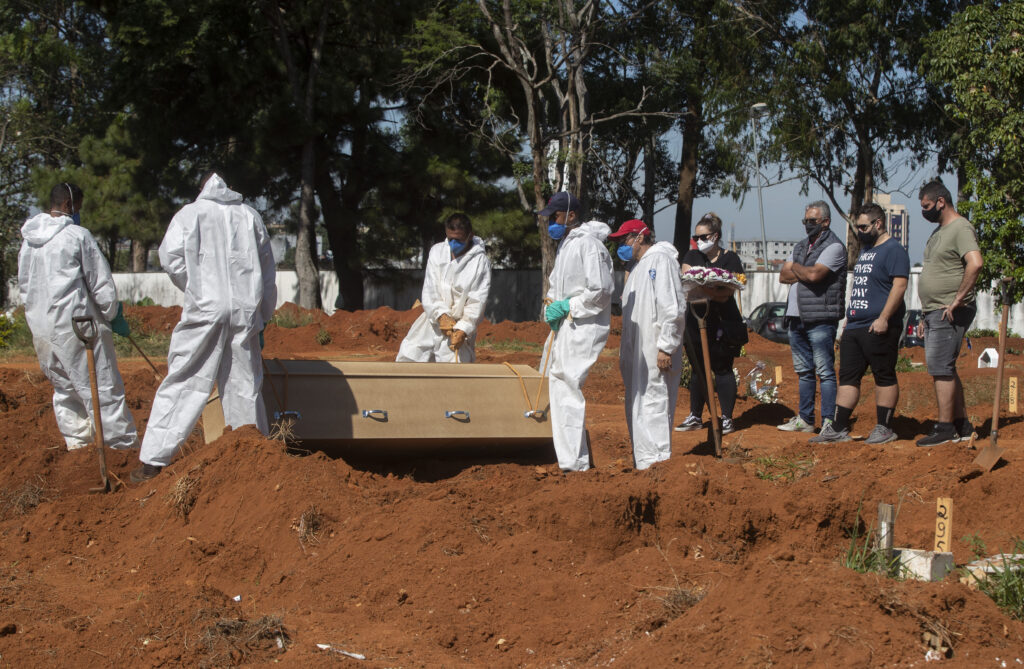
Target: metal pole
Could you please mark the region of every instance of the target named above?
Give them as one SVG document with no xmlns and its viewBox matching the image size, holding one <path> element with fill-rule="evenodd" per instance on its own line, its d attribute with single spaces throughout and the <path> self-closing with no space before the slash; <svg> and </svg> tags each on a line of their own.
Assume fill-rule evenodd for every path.
<svg viewBox="0 0 1024 669">
<path fill-rule="evenodd" d="M 764 103 L 757 103 L 752 105 L 750 111 L 754 129 L 753 137 L 754 145 L 755 159 L 757 171 L 757 189 L 759 209 L 759 213 L 762 236 L 762 247 L 763 265 L 765 270 L 769 270 L 768 257 L 768 251 L 763 210 L 762 187 L 762 178 L 760 166 L 758 145 L 759 123 L 759 118 L 767 114 L 767 105 Z"/>
</svg>

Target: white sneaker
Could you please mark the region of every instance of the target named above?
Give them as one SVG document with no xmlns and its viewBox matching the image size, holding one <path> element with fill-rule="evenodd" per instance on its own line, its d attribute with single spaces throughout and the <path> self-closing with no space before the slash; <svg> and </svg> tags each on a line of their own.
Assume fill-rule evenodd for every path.
<svg viewBox="0 0 1024 669">
<path fill-rule="evenodd" d="M 777 430 L 786 431 L 814 432 L 814 427 L 806 422 L 798 415 L 796 415 L 787 422 L 781 425 L 777 426 Z"/>
<path fill-rule="evenodd" d="M 682 423 L 674 428 L 675 431 L 679 431 L 681 432 L 697 430 L 702 428 L 703 424 L 700 418 L 690 413 Z"/>
<path fill-rule="evenodd" d="M 723 435 L 731 433 L 734 431 L 734 424 L 732 419 L 722 416 L 721 419 L 721 430 Z"/>
</svg>

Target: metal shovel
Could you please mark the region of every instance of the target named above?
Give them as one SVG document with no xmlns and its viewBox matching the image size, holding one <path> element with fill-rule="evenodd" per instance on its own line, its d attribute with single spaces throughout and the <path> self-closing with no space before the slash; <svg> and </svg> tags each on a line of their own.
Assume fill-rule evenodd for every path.
<svg viewBox="0 0 1024 669">
<path fill-rule="evenodd" d="M 72 317 L 72 327 L 77 337 L 85 344 L 86 348 L 90 378 L 96 445 L 98 454 L 101 478 L 101 486 L 97 488 L 90 488 L 88 492 L 109 492 L 113 490 L 107 473 L 105 443 L 102 427 L 101 409 L 100 405 L 94 353 L 93 347 L 98 337 L 98 332 L 94 319 L 89 316 Z"/>
<path fill-rule="evenodd" d="M 1002 385 L 1005 362 L 1005 353 L 1010 305 L 1008 294 L 1010 277 L 1002 277 L 1000 286 L 1001 290 L 1002 314 L 1000 323 L 999 336 L 998 363 L 993 408 L 993 414 L 989 445 L 980 451 L 973 464 L 981 468 L 984 473 L 990 471 L 1000 459 L 1005 450 L 998 446 L 998 427 Z"/>
</svg>

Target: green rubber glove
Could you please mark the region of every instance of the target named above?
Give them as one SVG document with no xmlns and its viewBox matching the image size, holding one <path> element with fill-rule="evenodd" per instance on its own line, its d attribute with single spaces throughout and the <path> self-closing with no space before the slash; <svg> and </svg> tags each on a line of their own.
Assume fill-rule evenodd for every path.
<svg viewBox="0 0 1024 669">
<path fill-rule="evenodd" d="M 568 298 L 551 303 L 546 307 L 544 316 L 545 320 L 552 330 L 557 332 L 568 315 L 570 310 L 569 302 Z"/>
<path fill-rule="evenodd" d="M 130 335 L 130 327 L 123 315 L 123 307 L 122 303 L 118 303 L 118 309 L 115 317 L 111 320 L 110 325 L 113 332 L 121 336 L 126 337 Z"/>
<path fill-rule="evenodd" d="M 265 328 L 259 332 L 258 338 L 259 344 L 261 351 L 263 350 L 265 346 L 264 335 Z"/>
</svg>

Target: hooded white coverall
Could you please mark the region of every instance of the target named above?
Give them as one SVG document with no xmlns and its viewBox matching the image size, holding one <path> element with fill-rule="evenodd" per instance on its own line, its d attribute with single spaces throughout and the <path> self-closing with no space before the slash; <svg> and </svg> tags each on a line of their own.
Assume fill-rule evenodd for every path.
<svg viewBox="0 0 1024 669">
<path fill-rule="evenodd" d="M 586 402 L 581 389 L 591 367 L 604 347 L 609 334 L 611 297 L 614 289 L 611 258 L 603 243 L 611 229 L 600 221 L 590 221 L 570 230 L 559 246 L 552 272 L 549 278 L 550 286 L 546 297 L 553 301 L 569 298 L 570 313 L 557 332 L 551 332 L 545 346 L 545 357 L 550 357 L 550 363 L 542 359 L 541 370 L 548 364 L 550 412 L 555 452 L 561 469 L 567 471 L 584 471 L 589 469 L 590 454 L 584 431 Z"/>
<path fill-rule="evenodd" d="M 209 178 L 196 201 L 183 207 L 172 219 L 159 249 L 160 262 L 174 284 L 185 292 L 181 320 L 172 333 L 168 357 L 168 372 L 155 395 L 139 458 L 143 463 L 166 467 L 198 421 L 216 382 L 219 391 L 226 425 L 236 428 L 251 423 L 266 435 L 269 427 L 261 395 L 263 372 L 258 335 L 272 317 L 276 304 L 276 272 L 268 235 L 259 213 L 243 203 L 241 195 L 229 189 L 223 179 L 215 174 Z"/>
<path fill-rule="evenodd" d="M 429 252 L 421 299 L 423 312 L 413 324 L 401 345 L 396 360 L 398 362 L 456 362 L 455 352 L 448 347 L 449 339 L 439 328 L 437 319 L 446 313 L 457 321 L 455 328 L 466 333 L 466 340 L 458 350 L 458 362 L 471 363 L 475 361 L 475 343 L 477 327 L 483 316 L 490 288 L 491 265 L 482 240 L 474 235 L 472 245 L 461 256 L 453 258 L 448 241 L 435 244 Z"/>
<path fill-rule="evenodd" d="M 112 448 L 129 448 L 137 445 L 136 426 L 126 403 L 123 382 L 117 366 L 110 321 L 118 311 L 116 288 L 108 265 L 90 231 L 74 224 L 71 217 L 41 213 L 26 221 L 21 230 L 23 241 L 19 255 L 18 288 L 41 368 L 54 387 L 53 404 L 56 421 L 69 450 L 87 446 L 93 438 L 94 430 L 91 385 L 85 346 L 72 330 L 72 317 L 91 316 L 96 324 L 97 340 L 94 349 L 99 400 L 105 443 Z"/>
<path fill-rule="evenodd" d="M 686 304 L 682 289 L 677 249 L 668 242 L 658 242 L 648 249 L 629 274 L 622 295 L 622 325 L 619 367 L 625 387 L 625 408 L 636 468 L 641 470 L 670 457 L 672 428 L 681 373 L 682 345 Z M 663 373 L 656 364 L 659 351 L 670 354 L 672 362 L 670 370 Z"/>
</svg>

